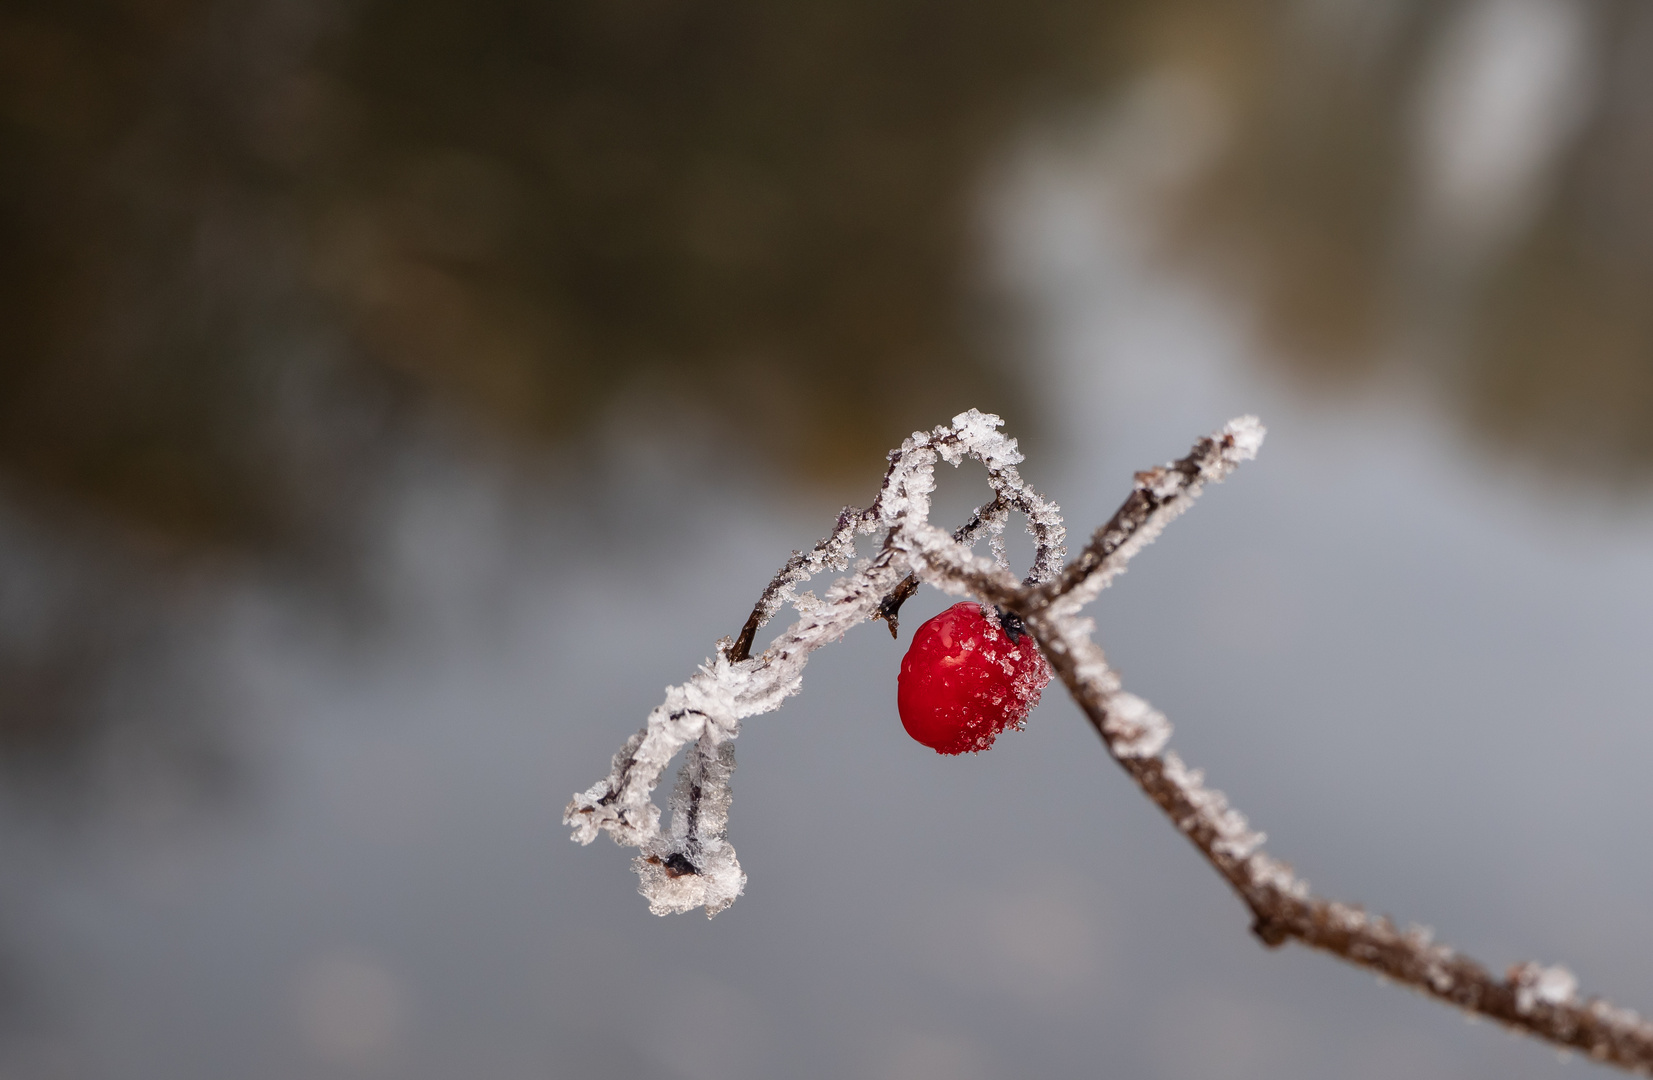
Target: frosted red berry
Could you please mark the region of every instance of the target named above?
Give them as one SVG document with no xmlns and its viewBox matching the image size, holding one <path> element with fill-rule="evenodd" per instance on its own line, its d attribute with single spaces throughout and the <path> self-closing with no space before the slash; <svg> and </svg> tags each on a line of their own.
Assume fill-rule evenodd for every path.
<svg viewBox="0 0 1653 1080">
<path fill-rule="evenodd" d="M 916 632 L 899 669 L 897 705 L 904 728 L 915 740 L 945 755 L 986 750 L 1003 729 L 1021 725 L 1052 676 L 1032 637 L 1024 631 L 1007 629 L 994 610 L 963 601 L 924 623 Z"/>
</svg>

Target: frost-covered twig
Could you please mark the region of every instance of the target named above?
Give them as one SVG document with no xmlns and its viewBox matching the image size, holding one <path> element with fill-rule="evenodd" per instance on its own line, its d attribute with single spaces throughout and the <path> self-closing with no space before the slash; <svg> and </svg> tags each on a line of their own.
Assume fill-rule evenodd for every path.
<svg viewBox="0 0 1653 1080">
<path fill-rule="evenodd" d="M 1601 1061 L 1645 1075 L 1653 1073 L 1653 1024 L 1599 998 L 1581 999 L 1575 978 L 1565 967 L 1518 963 L 1501 979 L 1476 961 L 1432 940 L 1430 931 L 1416 926 L 1401 930 L 1385 917 L 1369 915 L 1359 907 L 1311 895 L 1307 883 L 1261 849 L 1264 835 L 1251 829 L 1222 793 L 1204 785 L 1202 771 L 1188 768 L 1174 752 L 1157 754 L 1171 733 L 1167 721 L 1139 698 L 1122 691 L 1080 619 L 1051 615 L 1049 608 L 1024 620 L 1048 659 L 1120 764 L 1233 888 L 1252 912 L 1252 931 L 1271 948 L 1292 940 L 1331 954 L 1469 1012 L 1484 1016 Z"/>
<path fill-rule="evenodd" d="M 1091 541 L 1073 562 L 1063 569 L 1059 578 L 1042 586 L 1033 599 L 1034 604 L 1056 603 L 1061 610 L 1075 611 L 1091 601 L 1123 571 L 1131 558 L 1158 536 L 1165 526 L 1192 504 L 1206 481 L 1220 481 L 1241 461 L 1254 457 L 1266 432 L 1253 416 L 1235 420 L 1214 436 L 1200 439 L 1186 457 L 1136 474 L 1132 493 L 1111 519 L 1094 533 Z"/>
<path fill-rule="evenodd" d="M 615 757 L 609 776 L 574 798 L 564 815 L 578 842 L 588 843 L 605 830 L 619 843 L 643 849 L 634 863 L 652 910 L 660 915 L 704 906 L 711 917 L 729 905 L 741 893 L 746 879 L 732 848 L 722 837 L 728 776 L 734 767 L 732 742 L 743 719 L 774 710 L 799 687 L 810 653 L 875 615 L 903 578 L 918 565 L 917 555 L 938 540 L 963 551 L 982 533 L 1002 530 L 1008 506 L 1026 512 L 1037 548 L 1033 578 L 1042 582 L 1059 570 L 1065 552 L 1059 511 L 1025 484 L 1014 466 L 1022 460 L 1014 441 L 997 432 L 1001 419 L 971 410 L 954 418 L 953 425 L 915 434 L 892 454 L 878 497 L 868 509 L 844 508 L 832 533 L 808 552 L 795 552 L 765 590 L 737 641 L 719 641 L 716 656 L 685 684 L 668 688 L 665 700 Z M 956 539 L 927 525 L 936 463 L 960 464 L 967 456 L 983 463 L 996 497 L 974 516 L 983 526 Z M 663 835 L 652 793 L 675 754 L 693 742 L 699 755 L 684 767 L 713 777 L 710 785 L 680 786 L 669 833 Z M 795 587 L 822 570 L 845 570 L 855 554 L 855 536 L 884 532 L 881 550 L 835 581 L 820 599 Z M 757 657 L 749 656 L 756 633 L 787 602 L 801 616 Z M 697 803 L 709 790 L 720 809 L 714 832 L 691 825 Z M 1005 589 L 1019 588 L 1008 572 L 992 562 L 983 565 L 1003 576 Z M 717 769 L 695 764 L 717 752 Z"/>
<path fill-rule="evenodd" d="M 1145 701 L 1123 690 L 1079 612 L 1212 481 L 1219 481 L 1259 449 L 1265 432 L 1253 416 L 1232 421 L 1177 462 L 1137 474 L 1133 492 L 1072 564 L 1062 568 L 1064 531 L 1058 509 L 1020 480 L 1016 444 L 995 431 L 1003 421 L 971 409 L 946 426 L 915 434 L 893 453 L 878 497 L 868 510 L 844 509 L 833 532 L 810 552 L 796 552 L 765 590 L 737 641 L 726 639 L 693 679 L 675 688 L 615 757 L 610 776 L 574 798 L 564 817 L 585 844 L 602 831 L 644 852 L 634 861 L 652 910 L 660 914 L 703 906 L 713 916 L 739 896 L 746 879 L 726 839 L 733 747 L 741 719 L 777 708 L 799 685 L 808 655 L 861 621 L 885 617 L 893 630 L 900 605 L 922 582 L 990 604 L 1021 620 L 1117 761 L 1231 886 L 1251 911 L 1253 932 L 1271 948 L 1295 939 L 1441 1000 L 1610 1064 L 1653 1075 L 1653 1025 L 1598 998 L 1580 999 L 1575 978 L 1565 968 L 1515 964 L 1502 979 L 1414 927 L 1403 930 L 1354 906 L 1315 897 L 1290 868 L 1261 850 L 1265 838 L 1174 753 L 1164 752 L 1171 724 Z M 951 535 L 927 521 L 936 462 L 960 463 L 967 455 L 984 463 L 995 496 Z M 1037 546 L 1034 568 L 1020 583 L 1006 565 L 1000 535 L 1011 510 L 1024 513 Z M 833 583 L 822 600 L 793 587 L 822 570 L 848 567 L 857 534 L 885 534 L 879 552 Z M 662 835 L 651 795 L 671 757 L 692 744 L 673 797 L 670 833 Z M 758 630 L 788 601 L 801 616 L 756 659 L 748 655 Z M 970 549 L 983 534 L 990 538 L 994 559 L 979 559 Z"/>
</svg>

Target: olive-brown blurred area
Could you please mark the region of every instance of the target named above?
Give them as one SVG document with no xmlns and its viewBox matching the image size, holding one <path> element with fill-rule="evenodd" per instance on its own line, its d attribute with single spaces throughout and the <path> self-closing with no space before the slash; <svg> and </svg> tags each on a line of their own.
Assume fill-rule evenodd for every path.
<svg viewBox="0 0 1653 1080">
<path fill-rule="evenodd" d="M 67 593 L 0 647 L 0 725 L 9 744 L 45 745 L 74 727 L 93 673 L 146 641 L 179 582 L 201 566 L 336 563 L 398 430 L 436 417 L 513 452 L 574 445 L 618 416 L 697 417 L 713 426 L 727 471 L 840 488 L 867 475 L 902 433 L 969 404 L 990 403 L 1026 433 L 1039 430 L 1018 352 L 1019 315 L 982 270 L 983 189 L 1023 131 L 1092 112 L 1143 75 L 1167 70 L 1200 89 L 1220 136 L 1198 172 L 1157 203 L 1155 226 L 1166 256 L 1241 300 L 1281 368 L 1333 391 L 1390 372 L 1422 384 L 1470 429 L 1559 469 L 1635 481 L 1653 453 L 1653 10 L 1632 0 L 1474 2 L 847 0 L 812 4 L 403 0 L 334 5 L 298 0 L 8 0 L 0 11 L 0 480 L 9 509 L 73 565 L 66 578 L 120 583 Z"/>
</svg>

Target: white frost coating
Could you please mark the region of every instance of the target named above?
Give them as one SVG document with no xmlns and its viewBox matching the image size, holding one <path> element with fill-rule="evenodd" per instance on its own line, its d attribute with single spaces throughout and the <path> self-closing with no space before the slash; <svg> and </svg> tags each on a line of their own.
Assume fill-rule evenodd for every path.
<svg viewBox="0 0 1653 1080">
<path fill-rule="evenodd" d="M 1244 461 L 1254 459 L 1266 436 L 1266 429 L 1256 416 L 1246 415 L 1230 421 L 1213 436 L 1211 443 L 1216 452 L 1202 456 L 1196 474 L 1192 477 L 1172 466 L 1161 466 L 1136 474 L 1136 489 L 1152 495 L 1158 504 L 1148 518 L 1125 541 L 1079 584 L 1051 605 L 1056 614 L 1075 612 L 1092 601 L 1120 575 L 1134 556 L 1158 537 L 1168 523 L 1187 510 L 1207 482 L 1220 482 Z"/>
<path fill-rule="evenodd" d="M 786 603 L 796 601 L 794 585 L 824 570 L 843 570 L 854 555 L 854 539 L 857 533 L 871 531 L 849 507 L 840 516 L 837 528 L 811 552 L 794 552 L 788 563 L 777 576 L 774 586 L 765 595 L 760 603 L 763 621 L 767 621 Z"/>
<path fill-rule="evenodd" d="M 1171 734 L 1171 726 L 1168 720 L 1143 699 L 1127 692 L 1116 692 L 1105 698 L 1105 711 L 1104 732 L 1116 754 L 1124 758 L 1138 758 L 1155 756 L 1167 744 Z"/>
<path fill-rule="evenodd" d="M 908 563 L 923 581 L 954 595 L 979 593 L 987 589 L 1008 593 L 1018 586 L 1013 574 L 997 565 L 994 560 L 973 555 L 966 546 L 944 530 L 928 524 L 915 524 L 891 536 L 889 546 L 907 555 Z"/>
<path fill-rule="evenodd" d="M 1642 1039 L 1653 1038 L 1653 1025 L 1646 1021 L 1634 1010 L 1615 1006 L 1608 1002 L 1600 999 L 1591 999 L 1586 1008 L 1593 1017 L 1606 1026 L 1616 1031 L 1621 1037 Z"/>
<path fill-rule="evenodd" d="M 651 912 L 660 915 L 706 907 L 709 917 L 729 906 L 742 893 L 746 880 L 732 846 L 724 840 L 732 792 L 729 781 L 734 767 L 733 743 L 718 743 L 704 735 L 690 750 L 671 801 L 672 817 L 669 837 L 657 837 L 645 845 L 633 864 L 642 881 L 641 892 L 649 899 Z"/>
<path fill-rule="evenodd" d="M 1547 967 L 1529 962 L 1513 966 L 1507 976 L 1516 993 L 1516 1011 L 1524 1015 L 1531 1014 L 1539 1004 L 1554 1006 L 1575 1003 L 1579 980 L 1565 967 L 1557 965 Z"/>
<path fill-rule="evenodd" d="M 1252 856 L 1266 840 L 1264 834 L 1251 829 L 1244 816 L 1230 806 L 1223 792 L 1204 787 L 1204 776 L 1201 770 L 1188 768 L 1174 752 L 1165 755 L 1165 778 L 1180 790 L 1184 797 L 1195 809 L 1194 815 L 1177 823 L 1187 833 L 1203 827 L 1215 835 L 1210 847 L 1216 854 L 1240 861 Z M 1141 708 L 1149 708 L 1144 701 Z"/>
<path fill-rule="evenodd" d="M 1257 416 L 1248 414 L 1230 421 L 1223 428 L 1221 434 L 1231 437 L 1233 443 L 1232 448 L 1224 452 L 1223 457 L 1229 466 L 1225 473 L 1242 462 L 1255 459 L 1266 437 L 1266 429 Z"/>
<path fill-rule="evenodd" d="M 795 552 L 768 587 L 754 614 L 759 627 L 788 601 L 801 616 L 758 657 L 733 661 L 728 639 L 687 683 L 667 688 L 665 700 L 614 758 L 609 776 L 573 798 L 563 815 L 575 841 L 586 844 L 605 831 L 619 844 L 638 847 L 639 889 L 657 915 L 703 907 L 712 917 L 742 893 L 746 878 L 725 836 L 736 739 L 742 719 L 772 711 L 798 689 L 810 654 L 871 617 L 908 571 L 951 591 L 1014 590 L 1018 583 L 996 560 L 976 558 L 968 549 L 982 532 L 996 534 L 1011 509 L 1025 514 L 1038 551 L 1028 582 L 1045 582 L 1061 571 L 1065 538 L 1059 508 L 1024 483 L 1014 467 L 1023 459 L 1014 441 L 997 432 L 1003 420 L 972 409 L 955 417 L 952 426 L 913 434 L 894 454 L 877 501 L 866 511 L 845 508 L 833 532 L 809 552 Z M 957 539 L 927 523 L 937 461 L 958 465 L 968 456 L 983 462 L 996 498 L 974 515 L 978 527 Z M 856 534 L 888 531 L 882 551 L 832 583 L 822 598 L 796 592 L 796 585 L 825 569 L 842 570 L 853 560 Z M 671 759 L 693 743 L 676 789 L 670 835 L 660 833 L 661 812 L 651 797 Z"/>
<path fill-rule="evenodd" d="M 1413 953 L 1422 962 L 1424 978 L 1437 993 L 1447 994 L 1456 984 L 1456 980 L 1446 966 L 1456 955 L 1449 947 L 1433 943 L 1434 932 L 1431 928 L 1413 924 L 1402 935 L 1404 941 Z"/>
<path fill-rule="evenodd" d="M 1355 933 L 1364 929 L 1370 921 L 1365 911 L 1360 908 L 1334 901 L 1327 905 L 1328 921 L 1332 927 L 1347 933 Z"/>
<path fill-rule="evenodd" d="M 1302 900 L 1309 899 L 1310 889 L 1308 882 L 1296 876 L 1288 865 L 1258 850 L 1245 861 L 1248 879 L 1256 886 L 1275 890 L 1285 895 Z"/>
</svg>

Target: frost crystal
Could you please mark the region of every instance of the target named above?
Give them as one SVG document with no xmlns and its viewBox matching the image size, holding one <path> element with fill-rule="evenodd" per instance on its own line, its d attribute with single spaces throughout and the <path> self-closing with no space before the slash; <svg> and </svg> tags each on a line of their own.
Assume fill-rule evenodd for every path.
<svg viewBox="0 0 1653 1080">
<path fill-rule="evenodd" d="M 1219 434 L 1229 436 L 1233 443 L 1232 451 L 1224 454 L 1223 459 L 1229 469 L 1242 462 L 1254 459 L 1260 449 L 1266 435 L 1266 429 L 1255 415 L 1247 415 L 1229 422 Z"/>
<path fill-rule="evenodd" d="M 1110 739 L 1115 752 L 1123 757 L 1136 758 L 1156 755 L 1168 741 L 1171 733 L 1171 725 L 1167 719 L 1144 700 L 1130 693 L 1120 692 L 1108 696 L 1104 732 Z"/>
<path fill-rule="evenodd" d="M 1260 848 L 1265 839 L 1263 834 L 1251 829 L 1244 816 L 1230 806 L 1223 792 L 1204 787 L 1204 775 L 1201 770 L 1188 768 L 1175 752 L 1164 755 L 1164 774 L 1167 781 L 1178 789 L 1184 802 L 1192 807 L 1194 812 L 1177 823 L 1186 832 L 1193 833 L 1197 830 L 1209 838 L 1206 844 L 1215 855 L 1238 861 L 1245 860 Z M 1279 870 L 1265 864 L 1264 876 L 1271 879 Z"/>
<path fill-rule="evenodd" d="M 1508 980 L 1515 990 L 1517 1013 L 1531 1014 L 1539 1004 L 1553 1006 L 1569 1004 L 1576 1000 L 1578 984 L 1576 976 L 1566 968 L 1558 965 L 1546 967 L 1530 962 L 1514 966 L 1508 974 Z"/>
</svg>

